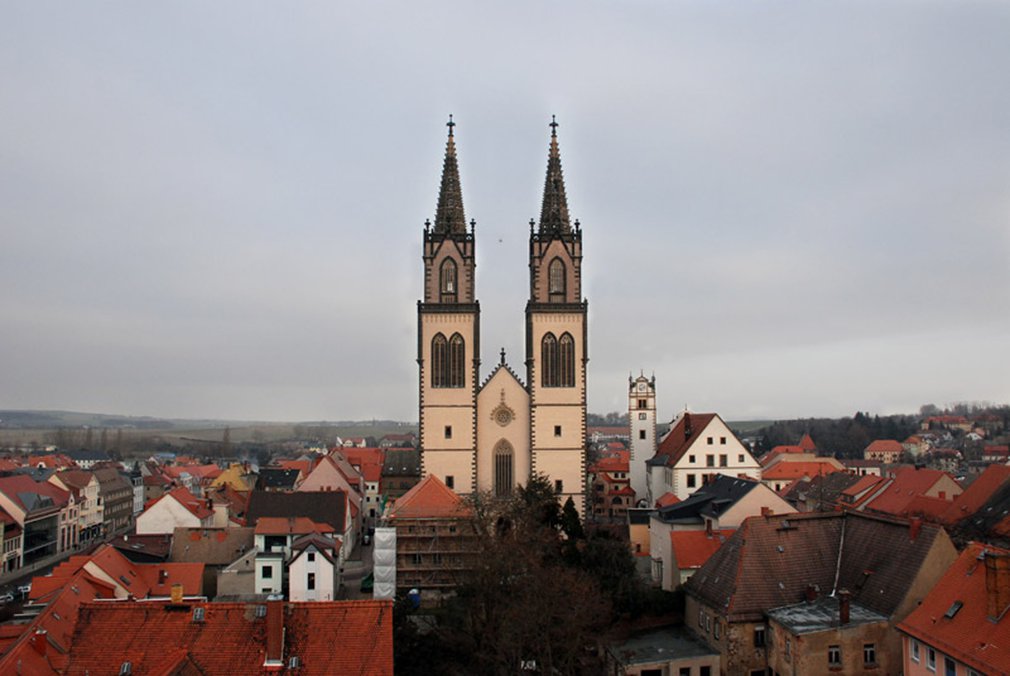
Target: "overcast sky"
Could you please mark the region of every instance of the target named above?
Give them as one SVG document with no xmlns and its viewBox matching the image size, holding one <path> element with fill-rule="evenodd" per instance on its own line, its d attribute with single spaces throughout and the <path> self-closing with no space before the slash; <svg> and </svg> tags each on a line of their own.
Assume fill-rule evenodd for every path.
<svg viewBox="0 0 1010 676">
<path fill-rule="evenodd" d="M 686 406 L 736 419 L 906 412 L 928 403 L 1010 398 L 1010 2 L 523 2 L 240 2 L 6 2 L 0 16 L 0 408 L 64 409 L 142 415 L 276 420 L 417 418 L 416 303 L 421 294 L 423 220 L 434 215 L 449 112 L 454 113 L 466 217 L 477 219 L 477 292 L 482 312 L 482 377 L 497 361 L 500 347 L 522 374 L 529 218 L 539 215 L 551 114 L 556 115 L 571 214 L 583 222 L 585 293 L 589 302 L 589 411 L 626 410 L 628 372 L 656 374 L 662 420 Z"/>
</svg>

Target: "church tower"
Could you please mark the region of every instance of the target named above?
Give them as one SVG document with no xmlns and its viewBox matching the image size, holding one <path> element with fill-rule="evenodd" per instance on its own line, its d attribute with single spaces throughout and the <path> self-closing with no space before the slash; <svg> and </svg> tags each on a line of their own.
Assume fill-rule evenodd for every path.
<svg viewBox="0 0 1010 676">
<path fill-rule="evenodd" d="M 640 501 L 646 501 L 645 506 L 651 506 L 646 462 L 656 455 L 656 400 L 655 377 L 645 378 L 644 373 L 637 378 L 629 377 L 630 477 L 630 484 L 635 493 L 636 507 Z"/>
<path fill-rule="evenodd" d="M 547 475 L 553 483 L 562 503 L 570 496 L 581 514 L 585 514 L 586 386 L 587 342 L 587 304 L 581 295 L 582 234 L 579 221 L 570 222 L 557 137 L 557 122 L 552 120 L 548 161 L 539 227 L 531 219 L 529 251 L 530 295 L 526 310 L 526 352 L 527 382 L 530 393 L 532 472 Z"/>
<path fill-rule="evenodd" d="M 473 492 L 475 484 L 476 411 L 479 359 L 479 305 L 475 297 L 475 254 L 474 221 L 470 221 L 468 230 L 464 214 L 454 135 L 454 124 L 450 115 L 449 130 L 434 224 L 426 220 L 423 237 L 424 299 L 418 302 L 418 341 L 420 436 L 422 475 L 434 474 L 456 492 L 463 494 Z"/>
</svg>

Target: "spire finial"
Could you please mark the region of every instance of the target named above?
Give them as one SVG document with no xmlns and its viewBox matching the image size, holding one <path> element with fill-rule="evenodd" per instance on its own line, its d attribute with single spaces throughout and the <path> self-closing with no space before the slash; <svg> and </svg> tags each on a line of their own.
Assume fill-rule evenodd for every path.
<svg viewBox="0 0 1010 676">
<path fill-rule="evenodd" d="M 552 122 L 548 125 L 552 128 L 551 136 L 556 138 L 556 130 L 559 125 L 556 121 L 556 116 L 552 114 Z M 451 120 L 451 115 L 450 118 Z"/>
<path fill-rule="evenodd" d="M 454 136 L 453 129 L 456 124 L 453 120 L 453 116 L 450 112 L 449 119 L 446 125 L 449 129 L 448 134 L 449 138 Z"/>
<path fill-rule="evenodd" d="M 506 348 L 502 347 L 500 353 L 500 364 L 504 366 L 506 362 L 506 356 L 505 349 Z"/>
</svg>

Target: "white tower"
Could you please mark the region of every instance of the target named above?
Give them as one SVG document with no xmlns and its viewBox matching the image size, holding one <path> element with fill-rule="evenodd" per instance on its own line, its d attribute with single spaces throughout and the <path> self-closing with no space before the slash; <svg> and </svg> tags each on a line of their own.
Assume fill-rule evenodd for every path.
<svg viewBox="0 0 1010 676">
<path fill-rule="evenodd" d="M 648 379 L 643 374 L 636 378 L 629 377 L 630 472 L 630 484 L 636 495 L 635 501 L 636 507 L 644 500 L 646 506 L 650 506 L 648 491 L 647 461 L 656 455 L 656 406 L 655 377 Z"/>
</svg>

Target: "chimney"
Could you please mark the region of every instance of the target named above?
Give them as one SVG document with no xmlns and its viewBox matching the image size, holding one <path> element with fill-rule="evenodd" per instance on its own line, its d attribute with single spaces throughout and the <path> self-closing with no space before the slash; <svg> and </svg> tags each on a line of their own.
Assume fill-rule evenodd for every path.
<svg viewBox="0 0 1010 676">
<path fill-rule="evenodd" d="M 266 658 L 264 666 L 282 668 L 283 664 L 284 627 L 284 600 L 268 600 L 266 618 Z"/>
<path fill-rule="evenodd" d="M 159 584 L 163 584 L 167 581 L 168 577 L 168 572 L 164 569 L 159 569 Z"/>
<path fill-rule="evenodd" d="M 805 598 L 806 602 L 811 603 L 815 601 L 817 597 L 818 589 L 817 585 L 811 584 L 807 584 L 805 591 Z"/>
<path fill-rule="evenodd" d="M 684 421 L 685 427 L 684 432 L 685 438 L 690 437 L 693 431 L 692 428 L 690 413 L 685 411 L 684 416 Z"/>
<path fill-rule="evenodd" d="M 939 491 L 938 495 L 939 499 L 944 500 L 946 500 L 946 492 L 944 491 Z"/>
<path fill-rule="evenodd" d="M 1010 555 L 987 551 L 984 555 L 986 574 L 986 586 L 987 614 L 990 619 L 998 620 L 1010 605 Z"/>
<path fill-rule="evenodd" d="M 712 521 L 706 518 L 705 523 L 706 529 L 705 529 L 707 537 L 711 538 L 712 534 Z"/>
<path fill-rule="evenodd" d="M 922 519 L 919 517 L 914 517 L 910 519 L 909 528 L 909 534 L 910 540 L 915 541 L 919 534 L 921 530 L 922 526 Z"/>
<path fill-rule="evenodd" d="M 48 644 L 47 631 L 43 629 L 37 629 L 31 639 L 32 646 L 39 655 L 46 656 Z"/>
<path fill-rule="evenodd" d="M 839 625 L 847 625 L 850 620 L 850 594 L 848 590 L 843 589 L 838 591 L 839 607 Z"/>
<path fill-rule="evenodd" d="M 176 583 L 171 586 L 171 603 L 177 605 L 183 603 L 183 585 L 179 583 Z"/>
<path fill-rule="evenodd" d="M 761 506 L 761 514 L 765 519 L 769 518 L 773 514 L 773 510 L 767 506 Z"/>
</svg>

